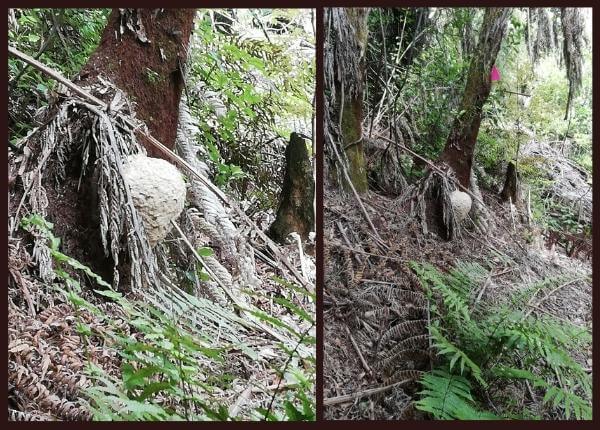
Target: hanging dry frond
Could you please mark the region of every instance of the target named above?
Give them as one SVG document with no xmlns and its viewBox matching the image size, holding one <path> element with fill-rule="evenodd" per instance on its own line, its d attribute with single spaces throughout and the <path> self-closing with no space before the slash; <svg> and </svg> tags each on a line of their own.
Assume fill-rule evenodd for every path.
<svg viewBox="0 0 600 430">
<path fill-rule="evenodd" d="M 561 8 L 561 19 L 563 34 L 563 52 L 569 85 L 569 89 L 565 116 L 565 120 L 569 117 L 569 113 L 571 109 L 572 103 L 580 88 L 582 80 L 583 46 L 584 18 L 581 11 L 577 8 Z"/>
<path fill-rule="evenodd" d="M 554 50 L 554 30 L 550 13 L 549 8 L 532 8 L 532 13 L 535 17 L 534 21 L 537 25 L 536 26 L 535 36 L 533 40 L 531 53 L 533 62 L 536 63 L 545 55 Z"/>
</svg>

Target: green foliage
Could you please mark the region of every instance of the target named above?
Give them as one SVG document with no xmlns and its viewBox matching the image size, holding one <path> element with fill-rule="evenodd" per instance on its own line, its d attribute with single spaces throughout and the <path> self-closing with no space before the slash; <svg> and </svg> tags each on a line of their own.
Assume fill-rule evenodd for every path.
<svg viewBox="0 0 600 430">
<path fill-rule="evenodd" d="M 421 281 L 430 301 L 432 320 L 429 328 L 433 346 L 438 352 L 437 370 L 425 376 L 422 382 L 425 389 L 416 407 L 431 413 L 437 418 L 474 419 L 472 407 L 482 401 L 485 390 L 500 389 L 504 384 L 527 380 L 544 393 L 543 402 L 549 409 L 562 412 L 566 418 L 591 419 L 592 378 L 568 351 L 587 348 L 591 343 L 591 336 L 588 330 L 549 317 L 534 318 L 523 309 L 531 295 L 564 279 L 546 280 L 507 298 L 504 303 L 474 308 L 470 303 L 477 288 L 485 280 L 487 271 L 483 267 L 473 263 L 460 263 L 447 274 L 442 274 L 429 263 L 421 264 L 412 262 L 411 266 Z M 516 415 L 510 411 L 511 405 L 505 404 L 505 417 L 522 416 L 532 417 L 533 411 L 516 410 Z M 479 383 L 478 394 L 471 393 L 470 380 Z M 443 402 L 449 392 L 452 397 L 450 403 Z M 484 412 L 481 419 L 488 415 Z"/>
<path fill-rule="evenodd" d="M 8 34 L 9 44 L 30 56 L 37 57 L 39 61 L 60 72 L 68 78 L 72 78 L 79 71 L 98 44 L 109 13 L 111 9 L 33 9 L 14 9 L 17 25 L 9 28 Z M 21 61 L 8 57 L 9 85 L 9 124 L 13 141 L 25 135 L 33 126 L 33 114 L 37 109 L 45 104 L 48 95 L 55 87 L 56 83 L 32 67 L 25 67 Z"/>
<path fill-rule="evenodd" d="M 81 272 L 88 277 L 92 279 L 100 286 L 110 288 L 111 286 L 89 268 L 78 261 L 66 255 L 59 251 L 60 239 L 54 236 L 52 232 L 53 224 L 47 221 L 38 214 L 33 214 L 23 217 L 20 224 L 22 228 L 30 232 L 34 232 L 47 239 L 50 254 L 55 264 L 54 273 L 60 278 L 66 282 L 68 286 L 77 291 L 81 289 L 79 282 L 71 276 L 67 269 Z"/>
<path fill-rule="evenodd" d="M 471 420 L 485 420 L 498 419 L 498 417 L 491 413 L 478 410 L 474 399 L 471 392 L 471 384 L 466 378 L 436 369 L 430 373 L 426 373 L 420 382 L 424 388 L 419 394 L 422 396 L 420 400 L 416 402 L 417 409 L 431 413 L 435 419 L 450 420 L 450 419 Z"/>
<path fill-rule="evenodd" d="M 58 288 L 78 312 L 86 309 L 103 324 L 92 327 L 80 320 L 77 324 L 78 332 L 83 338 L 97 337 L 120 357 L 120 373 L 109 373 L 90 362 L 85 375 L 96 383 L 85 391 L 94 420 L 171 420 L 236 420 L 217 394 L 225 390 L 233 390 L 232 377 L 224 364 L 228 354 L 233 350 L 241 351 L 252 359 L 257 359 L 257 353 L 249 346 L 241 342 L 231 343 L 210 337 L 206 331 L 184 323 L 182 319 L 148 302 L 129 299 L 114 290 L 88 267 L 59 251 L 60 241 L 52 232 L 53 225 L 40 216 L 33 214 L 22 219 L 20 226 L 31 233 L 47 239 L 50 252 L 55 264 L 54 271 L 58 279 L 69 287 L 67 291 Z M 315 420 L 315 356 L 300 357 L 297 350 L 300 345 L 314 348 L 316 340 L 309 333 L 315 326 L 314 317 L 290 300 L 280 296 L 276 302 L 309 324 L 309 328 L 301 334 L 278 319 L 262 311 L 251 312 L 258 320 L 282 329 L 289 341 L 278 344 L 287 359 L 283 367 L 273 367 L 287 388 L 282 392 L 274 391 L 268 408 L 258 407 L 251 413 L 256 419 L 279 420 Z M 110 315 L 86 299 L 79 283 L 70 272 L 79 272 L 95 280 L 104 289 L 94 291 L 113 303 L 114 308 Z M 303 300 L 315 301 L 315 296 L 304 289 L 276 277 L 274 281 L 296 293 Z M 202 256 L 210 256 L 214 252 L 207 247 L 196 250 Z M 199 300 L 187 295 L 190 308 Z M 219 331 L 226 329 L 227 322 L 220 320 Z M 211 312 L 218 311 L 212 303 Z M 288 348 L 289 343 L 296 345 L 293 349 Z"/>
<path fill-rule="evenodd" d="M 215 181 L 219 186 L 229 188 L 243 198 L 253 199 L 258 208 L 275 207 L 279 191 L 278 179 L 282 176 L 285 144 L 292 130 L 312 135 L 311 126 L 315 68 L 314 51 L 306 48 L 314 43 L 314 36 L 304 28 L 310 12 L 306 10 L 287 10 L 256 9 L 250 10 L 236 10 L 231 16 L 234 26 L 231 30 L 220 32 L 214 17 L 218 13 L 230 14 L 225 10 L 202 11 L 197 21 L 190 64 L 190 87 L 199 88 L 199 94 L 193 94 L 190 101 L 192 115 L 199 120 L 201 132 L 198 138 L 205 147 L 215 174 Z M 283 21 L 290 21 L 286 31 L 279 32 L 269 31 L 270 25 Z"/>
<path fill-rule="evenodd" d="M 145 77 L 147 81 L 151 84 L 154 84 L 159 83 L 162 78 L 161 77 L 157 72 L 147 67 L 145 69 Z"/>
</svg>

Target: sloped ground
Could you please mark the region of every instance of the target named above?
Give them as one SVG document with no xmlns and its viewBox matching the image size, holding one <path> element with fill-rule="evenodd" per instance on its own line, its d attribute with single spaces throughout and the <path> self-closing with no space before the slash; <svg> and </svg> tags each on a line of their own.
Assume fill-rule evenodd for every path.
<svg viewBox="0 0 600 430">
<path fill-rule="evenodd" d="M 375 315 L 369 312 L 369 304 L 360 302 L 367 289 L 380 285 L 392 285 L 419 292 L 422 288 L 408 266 L 409 261 L 428 262 L 442 270 L 453 267 L 457 261 L 477 262 L 486 267 L 494 268 L 477 293 L 478 300 L 489 303 L 499 303 L 511 293 L 544 279 L 559 277 L 566 280 L 555 289 L 536 292 L 528 306 L 533 315 L 548 315 L 591 330 L 592 320 L 591 293 L 591 262 L 569 258 L 555 251 L 546 250 L 540 237 L 536 237 L 533 230 L 517 221 L 514 226 L 508 207 L 501 205 L 495 196 L 484 194 L 484 201 L 494 214 L 496 225 L 485 237 L 467 230 L 461 239 L 445 241 L 431 233 L 423 235 L 417 222 L 408 215 L 410 207 L 400 205 L 398 200 L 371 193 L 362 200 L 381 239 L 376 240 L 353 196 L 341 196 L 338 190 L 326 189 L 324 222 L 325 262 L 326 274 L 324 296 L 324 383 L 325 415 L 326 419 L 411 419 L 424 417 L 410 405 L 420 388 L 413 381 L 382 392 L 350 399 L 339 397 L 386 385 L 385 376 L 379 368 L 381 357 L 376 354 L 378 340 L 384 331 L 412 317 L 404 315 Z M 575 359 L 591 372 L 591 350 L 573 352 Z M 400 364 L 406 370 L 428 370 L 428 362 L 416 360 Z M 522 402 L 541 401 L 540 395 L 534 400 L 527 398 L 530 394 L 512 389 L 512 395 Z"/>
<path fill-rule="evenodd" d="M 120 380 L 122 359 L 116 347 L 106 335 L 117 326 L 123 336 L 135 338 L 141 336 L 130 324 L 122 308 L 84 290 L 82 296 L 98 307 L 114 327 L 107 326 L 106 320 L 85 310 L 77 309 L 49 285 L 40 282 L 36 277 L 32 258 L 21 239 L 9 239 L 8 323 L 8 358 L 8 413 L 10 421 L 91 420 L 92 416 L 85 391 L 94 385 L 94 381 L 86 377 L 86 368 L 90 363 L 99 367 L 112 377 Z M 214 347 L 227 348 L 225 363 L 206 361 L 197 365 L 215 378 L 226 373 L 230 375 L 231 383 L 227 386 L 214 385 L 212 392 L 212 400 L 228 407 L 231 415 L 243 419 L 251 416 L 257 407 L 268 405 L 273 394 L 285 397 L 285 392 L 292 383 L 287 375 L 282 381 L 278 372 L 284 368 L 287 358 L 279 347 L 279 342 L 266 333 L 243 329 L 240 325 L 238 334 L 239 344 L 229 344 L 226 337 L 215 339 Z M 294 304 L 308 310 L 311 306 L 304 298 L 290 291 L 283 285 L 271 280 L 279 271 L 257 259 L 257 273 L 262 281 L 262 287 L 257 293 L 247 296 L 251 304 L 301 332 L 309 326 L 288 309 L 273 302 L 273 297 L 287 297 Z M 297 245 L 286 245 L 280 249 L 296 267 L 300 266 Z M 93 334 L 83 337 L 79 330 L 79 324 L 87 324 Z M 314 257 L 304 254 L 308 270 L 314 270 Z M 141 296 L 128 293 L 129 300 L 145 300 Z M 247 354 L 247 350 L 254 351 L 254 360 Z M 314 337 L 314 327 L 308 334 Z"/>
</svg>

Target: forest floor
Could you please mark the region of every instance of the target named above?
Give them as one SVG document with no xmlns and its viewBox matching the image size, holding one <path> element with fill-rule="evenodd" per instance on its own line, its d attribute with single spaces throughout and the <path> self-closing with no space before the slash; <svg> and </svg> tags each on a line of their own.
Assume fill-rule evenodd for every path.
<svg viewBox="0 0 600 430">
<path fill-rule="evenodd" d="M 56 285 L 45 284 L 33 271 L 35 254 L 20 231 L 9 237 L 8 269 L 10 274 L 8 286 L 9 379 L 8 392 L 9 420 L 89 420 L 93 418 L 89 405 L 89 390 L 98 384 L 90 375 L 90 365 L 97 366 L 118 385 L 122 377 L 122 367 L 125 363 L 114 340 L 114 327 L 118 327 L 125 338 L 144 339 L 143 335 L 131 322 L 131 315 L 123 307 L 92 292 L 93 288 L 85 286 L 80 293 L 82 298 L 102 312 L 98 315 L 87 308 L 77 307 L 66 299 Z M 280 347 L 281 341 L 266 331 L 247 329 L 227 319 L 226 312 L 218 329 L 221 335 L 214 339 L 213 348 L 223 348 L 225 360 L 198 362 L 198 367 L 207 369 L 206 382 L 214 385 L 210 391 L 210 401 L 226 406 L 231 417 L 257 419 L 255 408 L 269 404 L 274 394 L 288 391 L 294 377 L 288 372 L 282 377 L 279 372 L 285 367 L 288 359 L 287 352 Z M 301 333 L 312 327 L 306 334 L 314 337 L 314 327 L 274 299 L 287 297 L 292 305 L 305 309 L 313 309 L 314 301 L 301 294 L 291 291 L 285 282 L 276 280 L 282 275 L 278 263 L 260 243 L 253 243 L 257 250 L 262 250 L 261 257 L 256 259 L 256 273 L 261 281 L 260 287 L 254 291 L 243 291 L 248 304 Z M 314 244 L 307 243 L 301 256 L 297 243 L 279 246 L 279 250 L 299 272 L 305 272 L 314 283 Z M 193 316 L 194 307 L 182 302 L 182 291 L 169 291 L 169 299 L 175 314 L 181 305 L 181 327 L 185 327 L 186 318 Z M 152 302 L 143 292 L 129 292 L 124 295 L 130 303 Z M 230 328 L 236 331 L 237 342 L 229 342 L 227 333 Z M 83 337 L 80 332 L 81 324 L 89 326 L 92 334 Z M 300 357 L 314 357 L 314 348 L 301 352 Z M 179 239 L 174 235 L 167 237 L 167 242 L 175 242 Z M 11 204 L 19 200 L 21 194 L 12 195 Z M 212 311 L 219 312 L 220 304 L 212 304 Z M 202 330 L 209 337 L 211 327 L 205 326 Z M 302 362 L 294 364 L 304 367 Z M 290 341 L 289 349 L 295 344 Z"/>
<path fill-rule="evenodd" d="M 482 190 L 484 201 L 495 217 L 496 227 L 484 236 L 465 228 L 462 238 L 446 241 L 432 233 L 423 234 L 419 222 L 409 215 L 410 203 L 371 192 L 363 197 L 363 202 L 381 240 L 377 239 L 353 196 L 342 196 L 339 190 L 328 187 L 325 191 L 324 240 L 325 247 L 324 332 L 324 394 L 326 419 L 377 419 L 382 420 L 423 418 L 420 412 L 411 406 L 421 388 L 418 383 L 398 386 L 374 395 L 357 395 L 349 400 L 340 396 L 356 394 L 369 389 L 386 386 L 385 376 L 379 366 L 381 358 L 377 353 L 377 341 L 388 328 L 407 320 L 407 316 L 372 313 L 355 299 L 370 287 L 385 284 L 421 292 L 422 287 L 407 263 L 411 261 L 430 263 L 444 272 L 459 262 L 476 262 L 490 269 L 489 276 L 476 292 L 476 300 L 485 303 L 499 303 L 510 294 L 543 280 L 555 277 L 566 280 L 550 292 L 537 291 L 527 305 L 532 315 L 542 316 L 547 315 L 591 330 L 592 318 L 591 262 L 567 257 L 562 252 L 546 249 L 540 236 L 531 240 L 531 231 L 525 223 L 513 223 L 508 205 L 503 205 L 498 197 Z M 503 388 L 522 403 L 541 411 L 541 404 L 533 407 L 532 403 L 541 402 L 541 398 L 520 387 Z M 591 349 L 573 352 L 573 358 L 591 371 Z M 422 362 L 406 360 L 405 369 L 427 370 Z M 490 398 L 489 409 L 496 409 Z"/>
</svg>

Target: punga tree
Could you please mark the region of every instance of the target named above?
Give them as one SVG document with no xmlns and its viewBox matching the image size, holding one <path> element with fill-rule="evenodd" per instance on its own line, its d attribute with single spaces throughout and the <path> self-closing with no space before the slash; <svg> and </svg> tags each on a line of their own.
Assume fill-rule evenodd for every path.
<svg viewBox="0 0 600 430">
<path fill-rule="evenodd" d="M 436 163 L 436 168 L 431 170 L 427 176 L 418 183 L 416 187 L 410 195 L 417 201 L 413 206 L 413 211 L 421 220 L 424 232 L 428 232 L 428 225 L 433 227 L 444 237 L 449 239 L 460 235 L 460 223 L 469 211 L 473 213 L 476 224 L 481 231 L 485 231 L 488 227 L 489 218 L 486 208 L 479 203 L 480 197 L 473 203 L 471 197 L 463 194 L 454 194 L 455 190 L 461 193 L 465 190 L 476 196 L 480 195 L 476 182 L 470 180 L 473 176 L 472 165 L 476 142 L 482 118 L 482 109 L 489 96 L 491 88 L 491 71 L 501 46 L 512 10 L 508 8 L 486 8 L 479 34 L 479 39 L 470 63 L 465 89 L 462 97 L 458 114 L 454 120 L 444 148 Z M 453 176 L 462 187 L 462 189 L 450 180 Z"/>
<path fill-rule="evenodd" d="M 325 42 L 324 51 L 325 97 L 325 126 L 326 152 L 329 160 L 334 165 L 344 162 L 350 181 L 358 193 L 367 191 L 368 185 L 362 136 L 363 106 L 363 94 L 365 83 L 365 59 L 368 31 L 367 20 L 369 8 L 325 8 L 324 19 Z M 339 174 L 339 166 L 334 168 L 342 184 L 348 187 L 347 178 Z"/>
<path fill-rule="evenodd" d="M 151 134 L 170 149 L 174 148 L 179 112 L 179 102 L 184 86 L 183 71 L 187 56 L 187 48 L 194 23 L 195 9 L 115 9 L 110 14 L 99 45 L 79 74 L 79 83 L 84 85 L 102 76 L 110 80 L 128 95 L 135 104 L 136 116 L 146 123 Z M 161 156 L 146 144 L 149 156 Z"/>
</svg>

